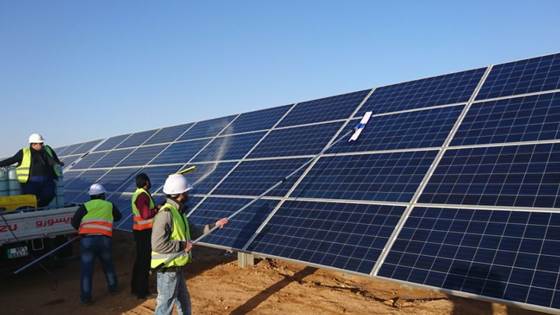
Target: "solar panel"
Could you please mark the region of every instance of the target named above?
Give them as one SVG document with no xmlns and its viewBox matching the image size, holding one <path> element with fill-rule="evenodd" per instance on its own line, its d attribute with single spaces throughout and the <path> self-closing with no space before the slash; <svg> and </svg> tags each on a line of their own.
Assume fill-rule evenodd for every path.
<svg viewBox="0 0 560 315">
<path fill-rule="evenodd" d="M 154 134 L 149 140 L 145 142 L 145 145 L 163 143 L 171 142 L 175 140 L 180 136 L 187 130 L 195 123 L 187 123 L 189 124 L 184 124 L 176 126 L 171 127 L 163 128 Z"/>
<path fill-rule="evenodd" d="M 362 101 L 363 101 L 370 91 L 370 89 L 336 96 L 334 96 L 305 102 L 297 104 L 287 116 L 282 120 L 278 126 L 281 127 L 305 124 L 324 121 L 328 121 L 348 118 Z"/>
<path fill-rule="evenodd" d="M 452 106 L 405 113 L 395 115 L 375 116 L 371 118 L 371 124 L 363 132 L 362 136 L 355 142 L 342 142 L 328 151 L 330 153 L 355 152 L 430 147 L 437 147 L 441 146 L 456 121 L 464 106 Z M 360 120 L 352 120 L 351 126 L 357 124 Z"/>
<path fill-rule="evenodd" d="M 94 147 L 102 141 L 103 140 L 93 140 L 95 141 L 90 141 L 82 144 L 79 148 L 73 151 L 72 154 L 83 154 L 88 152 Z"/>
<path fill-rule="evenodd" d="M 73 169 L 86 169 L 90 167 L 99 160 L 107 154 L 107 152 L 94 152 L 85 156 L 78 162 L 73 166 Z"/>
<path fill-rule="evenodd" d="M 414 209 L 391 250 L 380 271 L 380 276 L 452 290 L 462 291 L 501 299 L 550 307 L 556 309 L 560 308 L 560 300 L 553 298 L 558 289 L 557 282 L 560 257 L 558 246 L 560 239 L 560 214 L 521 211 L 433 208 L 418 207 Z"/>
<path fill-rule="evenodd" d="M 373 111 L 375 114 L 400 111 L 439 105 L 452 104 L 465 102 L 469 100 L 481 78 L 485 70 L 483 67 L 479 69 L 471 70 L 418 80 L 377 88 L 358 113 L 360 117 L 364 115 L 366 111 Z"/>
<path fill-rule="evenodd" d="M 260 200 L 242 212 L 229 224 L 227 229 L 221 229 L 205 237 L 202 241 L 208 244 L 221 246 L 234 249 L 242 249 L 257 229 L 263 222 L 278 202 L 273 200 Z M 190 222 L 199 225 L 212 224 L 221 218 L 227 217 L 240 208 L 252 200 L 250 199 L 228 198 L 207 198 L 198 206 L 194 212 L 189 215 Z"/>
<path fill-rule="evenodd" d="M 241 163 L 218 187 L 213 193 L 219 195 L 230 195 L 257 196 L 263 193 L 271 186 L 296 169 L 304 163 L 307 159 L 281 159 L 277 160 L 268 160 L 246 161 Z M 269 196 L 283 196 L 295 181 L 294 177 L 274 190 L 269 193 Z"/>
<path fill-rule="evenodd" d="M 357 274 L 396 280 L 404 283 L 440 289 L 452 294 L 509 303 L 535 310 L 557 313 L 560 297 L 558 290 L 560 192 L 559 86 L 558 55 L 552 55 L 396 84 L 247 113 L 109 138 L 96 147 L 92 141 L 59 148 L 61 158 L 82 159 L 65 169 L 66 200 L 87 201 L 87 187 L 94 182 L 107 183 L 110 198 L 122 204 L 123 214 L 129 215 L 135 173 L 146 172 L 151 178 L 154 192 L 159 192 L 167 175 L 192 165 L 197 169 L 185 176 L 194 185 L 187 207 L 192 223 L 206 224 L 233 213 L 284 178 L 284 183 L 255 205 L 235 216 L 225 228 L 204 238 L 202 245 L 248 251 L 265 257 L 280 258 Z M 357 142 L 344 139 L 309 164 L 304 164 L 356 125 L 367 110 L 374 113 Z M 122 227 L 130 232 L 132 224 L 128 219 Z M 285 178 L 296 170 L 294 177 Z"/>
<path fill-rule="evenodd" d="M 200 122 L 197 123 L 184 134 L 179 140 L 190 140 L 200 138 L 212 137 L 215 136 L 231 122 L 236 116 L 228 116 L 226 117 L 218 118 Z"/>
<path fill-rule="evenodd" d="M 117 150 L 108 152 L 108 153 L 96 162 L 90 167 L 94 168 L 99 168 L 112 167 L 116 165 L 133 151 L 133 149 L 120 149 L 122 150 Z"/>
<path fill-rule="evenodd" d="M 421 151 L 417 152 L 405 152 L 365 155 L 337 156 L 321 158 L 291 195 L 297 197 L 333 199 L 368 200 L 406 202 L 410 201 L 436 155 L 436 151 Z"/>
<path fill-rule="evenodd" d="M 447 151 L 428 183 L 424 192 L 420 198 L 420 202 L 427 203 L 456 204 L 531 207 L 539 207 L 560 208 L 558 179 L 560 178 L 560 144 L 539 144 L 531 145 L 488 147 L 454 150 Z"/>
<path fill-rule="evenodd" d="M 122 135 L 111 137 L 106 140 L 93 150 L 94 152 L 108 150 L 115 148 L 115 147 L 126 139 L 131 135 L 129 134 L 124 134 L 126 135 Z"/>
<path fill-rule="evenodd" d="M 184 163 L 188 161 L 211 140 L 205 139 L 203 140 L 199 140 L 182 142 L 174 143 L 161 152 L 150 164 L 154 165 L 159 164 Z"/>
<path fill-rule="evenodd" d="M 234 160 L 243 158 L 248 151 L 264 136 L 265 132 L 255 132 L 257 133 L 252 133 L 228 136 L 215 138 L 208 146 L 193 159 L 194 162 L 207 161 Z"/>
<path fill-rule="evenodd" d="M 453 140 L 452 145 L 464 145 L 498 143 L 543 140 L 559 139 L 560 121 L 560 93 L 544 94 L 526 97 L 511 98 L 497 101 L 491 101 L 473 104 Z"/>
<path fill-rule="evenodd" d="M 265 130 L 273 127 L 276 122 L 289 110 L 292 105 L 286 105 L 288 106 L 283 106 L 241 114 L 239 117 L 235 119 L 228 129 L 223 131 L 221 135 L 228 134 L 239 133 L 252 131 Z"/>
<path fill-rule="evenodd" d="M 491 72 L 477 97 L 478 100 L 504 96 L 560 89 L 560 53 L 551 55 L 524 60 L 502 64 L 493 67 Z"/>
<path fill-rule="evenodd" d="M 249 158 L 275 157 L 284 156 L 291 156 L 315 154 L 319 153 L 327 143 L 341 127 L 343 123 L 328 123 L 323 124 L 282 129 L 275 130 L 268 134 L 249 156 Z"/>
<path fill-rule="evenodd" d="M 80 155 L 75 155 L 73 156 L 59 157 L 59 159 L 66 165 L 64 166 L 69 166 L 78 159 L 80 158 Z"/>
<path fill-rule="evenodd" d="M 166 145 L 157 145 L 151 146 L 141 147 L 137 149 L 120 162 L 117 166 L 139 166 L 147 164 L 149 162 L 164 149 L 168 146 Z"/>
<path fill-rule="evenodd" d="M 282 205 L 262 231 L 251 244 L 248 250 L 280 257 L 285 257 L 319 265 L 368 274 L 374 265 L 404 210 L 405 207 L 333 203 L 289 201 Z"/>
</svg>

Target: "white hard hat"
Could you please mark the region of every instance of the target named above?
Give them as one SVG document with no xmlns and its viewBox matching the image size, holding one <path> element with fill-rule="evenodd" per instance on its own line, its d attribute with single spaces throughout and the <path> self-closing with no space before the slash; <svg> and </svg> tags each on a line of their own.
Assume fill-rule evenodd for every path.
<svg viewBox="0 0 560 315">
<path fill-rule="evenodd" d="M 96 183 L 90 186 L 88 193 L 90 196 L 94 196 L 103 194 L 107 193 L 106 192 L 105 188 L 100 184 Z"/>
<path fill-rule="evenodd" d="M 191 190 L 192 187 L 184 176 L 180 174 L 172 174 L 167 177 L 163 187 L 163 192 L 168 195 L 177 195 Z"/>
<path fill-rule="evenodd" d="M 32 133 L 29 137 L 29 143 L 44 143 L 44 139 L 40 134 L 36 133 Z"/>
</svg>

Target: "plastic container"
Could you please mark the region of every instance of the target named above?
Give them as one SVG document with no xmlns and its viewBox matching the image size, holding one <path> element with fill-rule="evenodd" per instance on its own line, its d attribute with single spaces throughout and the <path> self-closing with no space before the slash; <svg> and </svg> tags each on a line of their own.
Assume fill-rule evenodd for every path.
<svg viewBox="0 0 560 315">
<path fill-rule="evenodd" d="M 9 195 L 13 196 L 14 195 L 20 195 L 21 193 L 21 186 L 18 180 L 17 181 L 16 168 L 14 167 L 10 167 L 8 173 L 8 183 Z"/>
<path fill-rule="evenodd" d="M 7 169 L 1 168 L 0 169 L 0 196 L 5 196 L 9 195 L 8 175 L 8 173 Z"/>
</svg>

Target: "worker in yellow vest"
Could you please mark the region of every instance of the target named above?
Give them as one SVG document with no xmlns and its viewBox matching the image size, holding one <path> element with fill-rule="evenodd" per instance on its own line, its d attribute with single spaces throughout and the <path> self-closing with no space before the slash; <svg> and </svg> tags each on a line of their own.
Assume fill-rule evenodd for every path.
<svg viewBox="0 0 560 315">
<path fill-rule="evenodd" d="M 140 299 L 144 299 L 150 294 L 149 289 L 149 276 L 151 253 L 151 243 L 152 221 L 158 210 L 158 206 L 155 203 L 150 193 L 151 182 L 147 174 L 141 173 L 135 177 L 136 189 L 132 196 L 131 206 L 133 217 L 133 233 L 136 245 L 136 255 L 131 278 L 131 292 Z"/>
<path fill-rule="evenodd" d="M 203 227 L 199 227 L 190 223 L 186 216 L 184 203 L 188 200 L 188 193 L 192 188 L 184 176 L 179 174 L 172 174 L 166 179 L 163 190 L 166 196 L 166 202 L 160 209 L 154 219 L 152 233 L 152 250 L 151 267 L 154 268 L 165 262 L 165 266 L 157 271 L 157 287 L 158 293 L 155 312 L 156 315 L 172 314 L 173 304 L 178 304 L 178 314 L 183 315 L 191 314 L 191 305 L 183 271 L 184 266 L 191 261 L 192 240 L 208 232 L 215 226 L 221 228 L 228 223 L 228 219 L 224 218 Z M 171 260 L 166 261 L 178 253 L 184 253 Z"/>
<path fill-rule="evenodd" d="M 72 226 L 77 229 L 81 236 L 80 243 L 81 269 L 80 287 L 81 291 L 80 298 L 81 304 L 92 304 L 92 280 L 95 257 L 99 258 L 102 264 L 106 279 L 109 292 L 116 293 L 118 283 L 116 274 L 112 260 L 112 236 L 113 222 L 121 219 L 121 214 L 115 205 L 111 202 L 105 200 L 106 192 L 105 188 L 100 184 L 92 184 L 89 189 L 90 200 L 78 208 L 71 221 Z"/>
<path fill-rule="evenodd" d="M 17 163 L 16 173 L 18 181 L 22 184 L 22 194 L 32 194 L 36 196 L 38 207 L 44 207 L 48 205 L 56 195 L 56 185 L 55 181 L 61 174 L 59 167 L 64 165 L 59 159 L 54 150 L 49 146 L 44 144 L 44 139 L 40 134 L 34 133 L 29 136 L 29 146 L 20 150 L 13 156 L 0 162 L 0 167 L 5 167 Z"/>
</svg>

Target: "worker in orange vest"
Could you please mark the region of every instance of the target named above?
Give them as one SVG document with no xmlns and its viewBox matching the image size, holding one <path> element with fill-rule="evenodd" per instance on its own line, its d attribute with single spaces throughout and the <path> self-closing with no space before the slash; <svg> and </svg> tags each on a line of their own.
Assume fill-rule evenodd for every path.
<svg viewBox="0 0 560 315">
<path fill-rule="evenodd" d="M 81 278 L 80 285 L 81 291 L 80 300 L 82 304 L 92 304 L 92 278 L 94 266 L 94 261 L 96 257 L 100 259 L 103 267 L 108 287 L 109 293 L 116 293 L 118 284 L 116 274 L 112 260 L 112 236 L 113 222 L 121 219 L 121 214 L 115 205 L 111 202 L 105 200 L 106 192 L 105 188 L 100 184 L 92 184 L 89 189 L 90 200 L 78 208 L 71 221 L 72 226 L 77 229 L 81 237 L 80 244 L 81 268 Z"/>
</svg>

